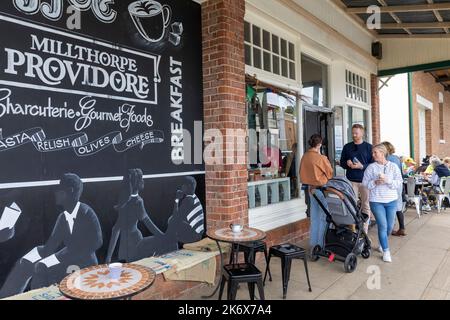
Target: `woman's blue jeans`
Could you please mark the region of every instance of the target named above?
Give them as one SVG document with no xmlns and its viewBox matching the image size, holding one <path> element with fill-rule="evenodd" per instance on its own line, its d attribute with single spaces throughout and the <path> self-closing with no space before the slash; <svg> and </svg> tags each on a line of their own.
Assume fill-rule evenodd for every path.
<svg viewBox="0 0 450 320">
<path fill-rule="evenodd" d="M 324 249 L 324 241 L 327 224 L 326 219 L 326 215 L 313 195 L 311 193 L 310 198 L 310 247 L 312 248 L 319 244 Z M 324 195 L 322 191 L 316 189 L 315 193 L 318 198 L 324 206 L 324 207 L 328 209 L 327 203 Z"/>
<path fill-rule="evenodd" d="M 389 246 L 388 239 L 392 232 L 394 227 L 395 220 L 397 208 L 397 200 L 387 203 L 370 202 L 371 210 L 375 217 L 377 222 L 379 242 L 384 251 L 389 251 Z"/>
</svg>

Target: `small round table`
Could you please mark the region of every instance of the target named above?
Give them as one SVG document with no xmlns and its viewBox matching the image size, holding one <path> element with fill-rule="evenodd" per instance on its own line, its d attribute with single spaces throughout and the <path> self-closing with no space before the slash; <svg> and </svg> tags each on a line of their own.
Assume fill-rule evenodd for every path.
<svg viewBox="0 0 450 320">
<path fill-rule="evenodd" d="M 206 233 L 209 238 L 216 241 L 219 250 L 221 263 L 221 275 L 223 272 L 224 263 L 223 260 L 223 253 L 219 242 L 231 243 L 233 249 L 233 244 L 237 244 L 239 246 L 239 243 L 243 243 L 264 240 L 266 237 L 266 233 L 258 229 L 252 228 L 243 228 L 241 232 L 237 233 L 233 232 L 230 227 L 213 230 L 210 230 Z M 201 297 L 206 299 L 212 297 L 216 294 L 219 289 L 220 285 L 220 280 L 219 283 L 211 295 Z M 239 247 L 235 251 L 230 253 L 234 255 L 233 262 L 234 263 L 238 261 Z"/>
<path fill-rule="evenodd" d="M 93 266 L 73 273 L 69 275 L 61 281 L 59 288 L 62 294 L 70 299 L 83 300 L 111 300 L 120 299 L 131 300 L 132 297 L 147 289 L 153 284 L 156 277 L 156 273 L 152 269 L 133 264 L 124 264 L 120 279 L 114 280 L 110 278 L 108 265 L 103 265 Z"/>
</svg>

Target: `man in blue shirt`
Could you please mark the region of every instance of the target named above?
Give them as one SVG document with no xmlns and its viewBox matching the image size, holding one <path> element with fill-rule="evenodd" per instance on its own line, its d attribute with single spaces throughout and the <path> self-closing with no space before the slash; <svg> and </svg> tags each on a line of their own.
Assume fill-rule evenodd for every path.
<svg viewBox="0 0 450 320">
<path fill-rule="evenodd" d="M 356 195 L 361 197 L 362 212 L 372 216 L 369 203 L 369 192 L 362 184 L 364 173 L 369 164 L 373 163 L 372 152 L 372 145 L 364 141 L 364 134 L 365 130 L 363 126 L 359 124 L 355 124 L 352 128 L 352 134 L 353 142 L 346 144 L 343 149 L 341 156 L 340 163 L 341 167 L 346 170 L 346 176 L 351 182 Z M 368 225 L 366 225 L 367 230 Z"/>
</svg>

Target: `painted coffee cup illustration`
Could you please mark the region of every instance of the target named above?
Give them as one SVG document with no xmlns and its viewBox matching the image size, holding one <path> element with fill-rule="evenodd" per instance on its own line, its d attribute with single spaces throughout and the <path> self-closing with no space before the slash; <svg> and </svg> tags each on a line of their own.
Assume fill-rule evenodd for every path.
<svg viewBox="0 0 450 320">
<path fill-rule="evenodd" d="M 166 5 L 162 5 L 158 2 L 151 0 L 142 0 L 131 3 L 128 8 L 130 15 L 135 25 L 142 37 L 151 42 L 158 42 L 163 39 L 167 27 L 169 26 L 172 14 L 170 6 Z"/>
</svg>

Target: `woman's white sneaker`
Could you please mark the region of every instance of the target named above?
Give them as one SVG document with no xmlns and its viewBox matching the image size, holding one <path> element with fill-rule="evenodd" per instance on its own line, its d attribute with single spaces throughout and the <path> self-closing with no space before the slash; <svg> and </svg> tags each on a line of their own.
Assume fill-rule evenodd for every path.
<svg viewBox="0 0 450 320">
<path fill-rule="evenodd" d="M 392 260 L 391 256 L 390 251 L 387 251 L 383 253 L 383 261 L 386 262 L 391 263 L 392 261 Z"/>
<path fill-rule="evenodd" d="M 384 251 L 382 247 L 380 246 L 379 245 L 378 250 L 381 254 L 384 254 Z"/>
</svg>

